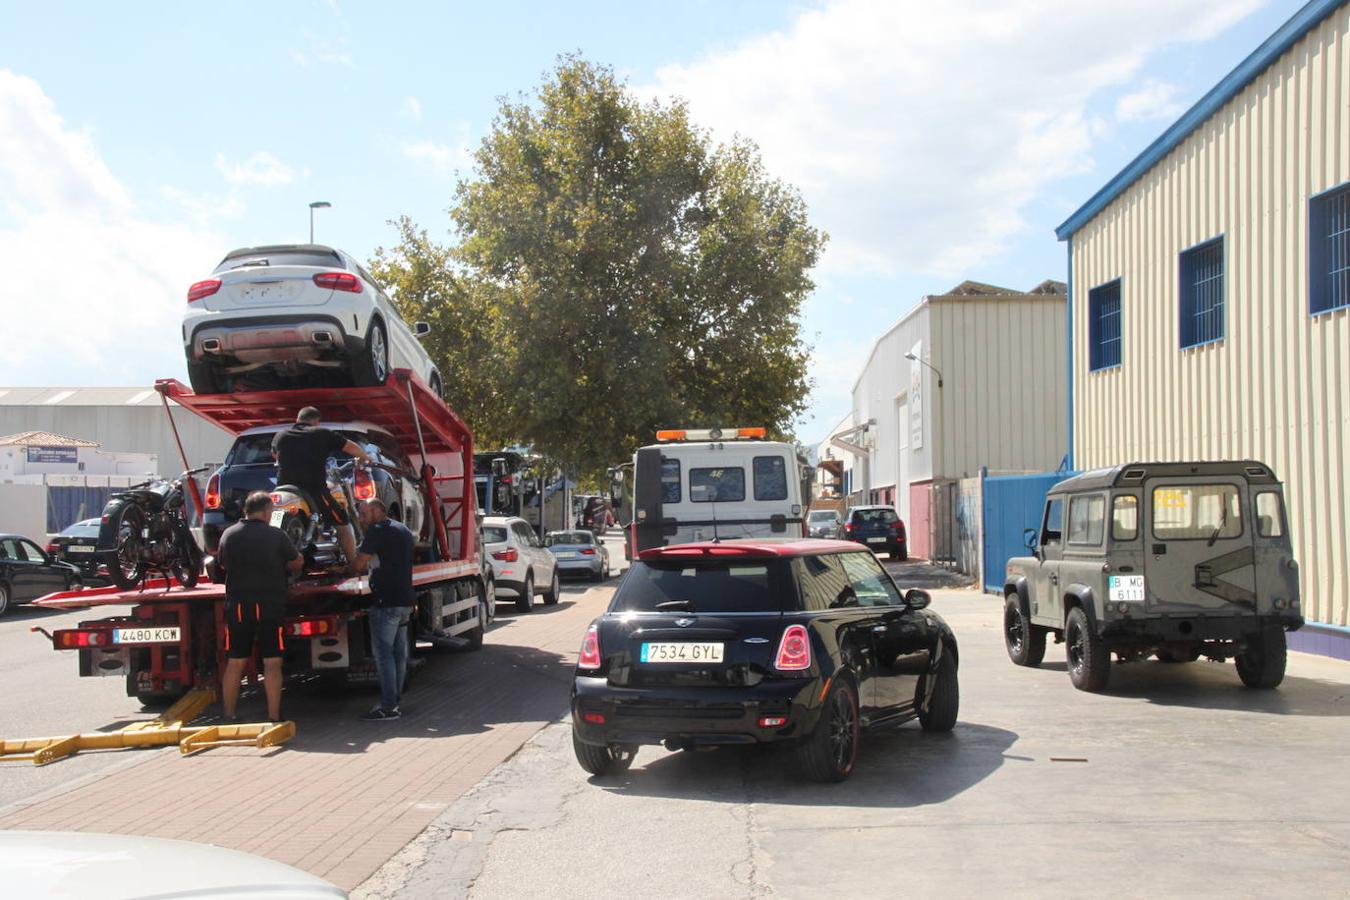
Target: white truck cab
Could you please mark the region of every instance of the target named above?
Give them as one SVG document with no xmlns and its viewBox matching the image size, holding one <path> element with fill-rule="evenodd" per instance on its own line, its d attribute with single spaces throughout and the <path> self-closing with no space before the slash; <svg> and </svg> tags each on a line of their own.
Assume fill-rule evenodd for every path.
<svg viewBox="0 0 1350 900">
<path fill-rule="evenodd" d="M 716 539 L 805 536 L 804 518 L 811 472 L 792 444 L 765 440 L 765 428 L 706 429 L 657 431 L 658 443 L 640 448 L 634 456 L 633 512 L 629 551 L 634 554 L 653 547 Z"/>
</svg>

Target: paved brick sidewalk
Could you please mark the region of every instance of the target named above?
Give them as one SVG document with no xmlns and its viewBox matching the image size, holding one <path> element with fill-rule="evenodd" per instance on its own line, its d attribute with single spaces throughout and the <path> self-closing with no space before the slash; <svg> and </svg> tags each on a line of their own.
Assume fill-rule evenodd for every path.
<svg viewBox="0 0 1350 900">
<path fill-rule="evenodd" d="M 298 736 L 288 745 L 263 755 L 253 750 L 213 750 L 185 760 L 174 751 L 148 753 L 146 762 L 0 818 L 0 828 L 71 830 L 135 834 L 213 843 L 257 854 L 304 869 L 348 889 L 354 888 L 541 728 L 566 712 L 572 667 L 586 622 L 602 610 L 612 591 L 606 588 L 566 593 L 560 605 L 521 616 L 500 616 L 480 652 L 431 655 L 409 686 L 402 720 L 380 723 L 356 719 L 378 696 L 373 688 L 331 695 L 301 686 L 287 692 L 285 712 L 297 722 Z M 262 710 L 256 697 L 240 710 L 246 717 Z"/>
</svg>

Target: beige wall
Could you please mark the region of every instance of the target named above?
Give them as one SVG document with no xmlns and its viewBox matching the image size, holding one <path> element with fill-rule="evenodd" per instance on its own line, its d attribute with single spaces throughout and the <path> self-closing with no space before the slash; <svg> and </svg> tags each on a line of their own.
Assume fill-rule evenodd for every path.
<svg viewBox="0 0 1350 900">
<path fill-rule="evenodd" d="M 1132 460 L 1256 458 L 1270 464 L 1286 483 L 1296 551 L 1301 565 L 1305 614 L 1320 621 L 1346 626 L 1350 608 L 1350 532 L 1346 440 L 1350 417 L 1350 312 L 1344 309 L 1314 317 L 1308 314 L 1307 252 L 1308 197 L 1350 181 L 1350 9 L 1342 6 L 1072 238 L 1075 465 L 1084 469 Z M 1225 339 L 1196 349 L 1178 350 L 1178 252 L 1217 235 L 1225 236 Z M 1088 373 L 1087 295 L 1091 287 L 1122 278 L 1122 366 L 1105 372 Z"/>
</svg>

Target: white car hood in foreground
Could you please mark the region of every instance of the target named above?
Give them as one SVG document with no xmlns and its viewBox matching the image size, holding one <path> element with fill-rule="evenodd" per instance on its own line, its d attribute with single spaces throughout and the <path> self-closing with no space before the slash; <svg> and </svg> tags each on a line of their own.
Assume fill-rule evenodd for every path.
<svg viewBox="0 0 1350 900">
<path fill-rule="evenodd" d="M 96 898 L 100 900 L 130 900 L 134 898 L 193 898 L 197 900 L 222 900 L 226 898 L 277 898 L 281 900 L 311 900 L 315 898 L 345 898 L 347 894 L 332 884 L 293 867 L 247 853 L 199 843 L 137 836 L 68 832 L 0 831 L 0 892 L 14 898 Z"/>
</svg>

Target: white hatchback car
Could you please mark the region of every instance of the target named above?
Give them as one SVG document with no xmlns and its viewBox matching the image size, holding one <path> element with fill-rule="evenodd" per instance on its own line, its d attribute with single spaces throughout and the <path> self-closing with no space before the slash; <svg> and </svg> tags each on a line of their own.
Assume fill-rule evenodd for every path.
<svg viewBox="0 0 1350 900">
<path fill-rule="evenodd" d="M 238 249 L 227 254 L 209 278 L 191 285 L 182 330 L 191 386 L 197 393 L 220 393 L 261 384 L 272 387 L 298 378 L 323 386 L 382 385 L 394 367 L 410 369 L 435 393 L 442 394 L 442 379 L 418 338 L 430 332 L 430 325 L 420 321 L 410 330 L 380 286 L 356 261 L 342 251 L 319 245 L 278 245 Z"/>
<path fill-rule="evenodd" d="M 559 576 L 555 557 L 537 538 L 532 527 L 520 517 L 484 517 L 482 527 L 485 548 L 492 562 L 494 579 L 498 598 L 505 592 L 514 595 L 517 611 L 530 612 L 534 595 L 541 594 L 545 605 L 557 604 L 560 594 Z"/>
</svg>

